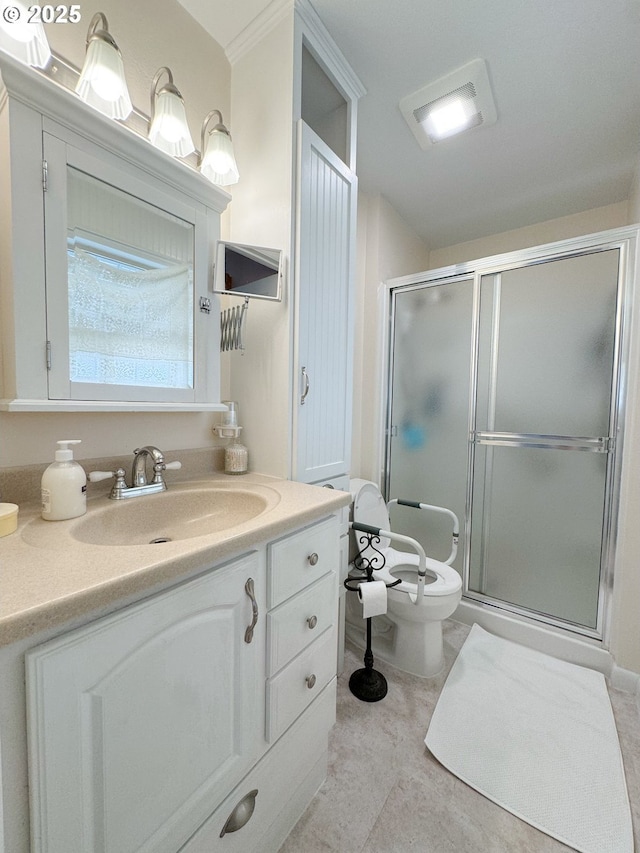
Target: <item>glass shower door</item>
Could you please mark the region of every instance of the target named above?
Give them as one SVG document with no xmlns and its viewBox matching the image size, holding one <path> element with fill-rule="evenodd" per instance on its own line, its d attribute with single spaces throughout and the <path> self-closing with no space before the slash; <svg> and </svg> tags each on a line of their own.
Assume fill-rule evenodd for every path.
<svg viewBox="0 0 640 853">
<path fill-rule="evenodd" d="M 477 404 L 474 440 L 468 594 L 596 631 L 600 621 L 599 597 L 608 513 L 608 489 L 614 418 L 612 407 L 616 368 L 616 326 L 619 249 L 613 249 L 482 275 L 480 286 Z"/>
</svg>

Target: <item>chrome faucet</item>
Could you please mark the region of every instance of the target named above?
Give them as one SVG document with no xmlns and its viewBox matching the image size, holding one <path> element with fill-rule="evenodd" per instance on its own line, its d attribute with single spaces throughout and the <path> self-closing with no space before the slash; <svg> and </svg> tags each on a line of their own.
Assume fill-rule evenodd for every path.
<svg viewBox="0 0 640 853">
<path fill-rule="evenodd" d="M 115 481 L 108 498 L 117 500 L 151 494 L 164 491 L 168 489 L 163 476 L 164 470 L 181 468 L 181 463 L 177 461 L 166 463 L 162 452 L 154 446 L 145 446 L 134 450 L 134 459 L 132 469 L 132 485 L 127 487 L 124 469 L 120 468 L 113 472 L 101 471 L 94 471 L 89 473 L 89 481 L 96 482 L 111 477 L 115 477 Z M 147 478 L 146 463 L 149 458 L 153 461 L 153 478 L 150 482 Z"/>
<path fill-rule="evenodd" d="M 162 473 L 166 469 L 166 465 L 163 454 L 157 447 L 151 446 L 145 446 L 134 450 L 134 459 L 132 469 L 132 487 L 142 487 L 155 484 L 164 484 Z M 151 483 L 147 480 L 146 467 L 146 463 L 148 458 L 152 459 L 154 475 Z"/>
</svg>

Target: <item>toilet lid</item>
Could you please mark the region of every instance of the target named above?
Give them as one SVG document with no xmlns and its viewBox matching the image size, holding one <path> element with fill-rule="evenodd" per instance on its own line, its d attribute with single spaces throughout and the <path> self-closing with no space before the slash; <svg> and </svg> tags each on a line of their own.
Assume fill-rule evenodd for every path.
<svg viewBox="0 0 640 853">
<path fill-rule="evenodd" d="M 350 483 L 351 490 L 354 497 L 353 506 L 353 521 L 368 525 L 385 530 L 390 530 L 390 522 L 386 504 L 377 486 L 372 482 L 354 479 Z M 383 537 L 378 547 L 385 549 L 389 547 L 390 539 Z M 359 535 L 356 530 L 356 541 Z"/>
</svg>

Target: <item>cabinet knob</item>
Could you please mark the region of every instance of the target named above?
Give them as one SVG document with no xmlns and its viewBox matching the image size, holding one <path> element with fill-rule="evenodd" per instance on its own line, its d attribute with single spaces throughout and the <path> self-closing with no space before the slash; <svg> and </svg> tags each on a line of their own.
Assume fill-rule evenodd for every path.
<svg viewBox="0 0 640 853">
<path fill-rule="evenodd" d="M 309 629 L 313 629 L 316 627 L 317 623 L 317 619 L 316 615 L 313 615 L 306 620 L 308 625 Z"/>
<path fill-rule="evenodd" d="M 315 686 L 316 682 L 316 678 L 315 674 L 312 674 L 306 678 L 306 684 L 308 688 L 309 689 L 311 689 Z"/>
<path fill-rule="evenodd" d="M 258 789 L 254 789 L 244 796 L 236 805 L 230 814 L 219 836 L 222 837 L 227 833 L 234 832 L 242 828 L 250 820 L 255 808 L 255 800 L 258 793 Z"/>
<path fill-rule="evenodd" d="M 308 556 L 308 561 L 311 566 L 315 566 L 318 562 L 319 559 L 318 554 L 314 552 Z"/>
</svg>

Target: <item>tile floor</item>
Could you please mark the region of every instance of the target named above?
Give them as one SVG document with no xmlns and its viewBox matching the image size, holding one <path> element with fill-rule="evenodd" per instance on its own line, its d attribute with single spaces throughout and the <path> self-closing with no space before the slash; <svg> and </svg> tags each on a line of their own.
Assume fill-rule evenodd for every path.
<svg viewBox="0 0 640 853">
<path fill-rule="evenodd" d="M 439 676 L 424 681 L 379 663 L 389 683 L 389 693 L 382 702 L 369 704 L 354 698 L 347 687 L 350 674 L 362 665 L 362 652 L 347 647 L 344 672 L 339 680 L 337 722 L 331 737 L 328 778 L 281 848 L 279 853 L 427 853 L 560 853 L 572 849 L 539 831 L 487 800 L 438 764 L 425 747 L 424 738 L 433 709 L 450 668 L 467 635 L 468 627 L 449 620 L 444 625 L 446 668 Z M 610 693 L 622 748 L 637 846 L 640 838 L 640 719 L 634 696 L 610 688 Z"/>
</svg>

